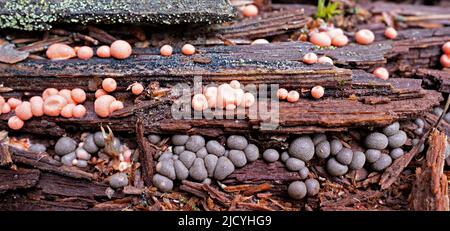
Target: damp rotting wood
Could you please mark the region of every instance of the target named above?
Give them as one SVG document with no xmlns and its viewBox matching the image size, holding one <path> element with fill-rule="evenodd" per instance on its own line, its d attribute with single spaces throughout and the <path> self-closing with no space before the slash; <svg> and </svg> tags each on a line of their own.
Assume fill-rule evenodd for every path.
<svg viewBox="0 0 450 231">
<path fill-rule="evenodd" d="M 447 178 L 443 171 L 445 163 L 445 152 L 447 140 L 445 133 L 439 131 L 436 129 L 431 132 L 429 139 L 429 148 L 426 155 L 426 160 L 421 167 L 416 169 L 416 180 L 413 186 L 410 198 L 410 209 L 417 211 L 449 211 L 448 183 Z"/>
</svg>

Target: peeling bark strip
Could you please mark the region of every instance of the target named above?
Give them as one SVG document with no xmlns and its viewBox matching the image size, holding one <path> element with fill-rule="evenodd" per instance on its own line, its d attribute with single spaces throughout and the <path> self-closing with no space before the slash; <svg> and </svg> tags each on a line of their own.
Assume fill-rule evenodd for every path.
<svg viewBox="0 0 450 231">
<path fill-rule="evenodd" d="M 448 93 L 450 93 L 450 71 L 449 69 L 445 70 L 445 69 L 441 70 L 429 69 L 421 68 L 423 69 L 418 69 L 416 73 L 415 74 L 419 77 L 426 79 L 430 81 L 430 84 L 435 84 L 437 89 L 441 92 Z"/>
<path fill-rule="evenodd" d="M 0 143 L 0 167 L 8 167 L 12 165 L 13 164 L 10 151 L 9 152 L 9 147 L 5 144 Z"/>
<path fill-rule="evenodd" d="M 150 143 L 144 135 L 144 129 L 143 125 L 142 120 L 141 118 L 138 118 L 136 124 L 136 138 L 140 151 L 140 160 L 142 172 L 142 176 L 144 181 L 147 186 L 151 186 L 152 184 L 152 180 L 154 172 L 154 158 L 157 153 L 157 149 L 152 145 Z"/>
<path fill-rule="evenodd" d="M 447 140 L 447 136 L 442 132 L 440 132 L 436 129 L 434 129 L 429 138 L 429 148 L 426 157 L 426 161 L 421 168 L 416 168 L 416 182 L 414 183 L 410 197 L 410 210 L 431 211 L 449 211 L 449 207 L 448 186 L 447 177 L 443 172 L 445 160 L 445 152 Z"/>
<path fill-rule="evenodd" d="M 226 23 L 214 27 L 211 31 L 212 35 L 217 33 L 228 39 L 254 39 L 261 38 L 288 33 L 295 30 L 303 28 L 310 19 L 309 17 L 305 16 L 303 10 L 298 9 L 296 10 L 285 10 L 270 12 L 264 12 L 256 17 L 246 18 L 238 21 L 234 21 L 231 23 Z"/>
<path fill-rule="evenodd" d="M 234 10 L 226 0 L 166 0 L 162 1 L 148 0 L 143 1 L 123 0 L 119 1 L 101 0 L 94 1 L 84 0 L 60 0 L 42 1 L 30 0 L 20 1 L 0 0 L 0 28 L 10 28 L 26 30 L 43 30 L 50 29 L 52 23 L 77 23 L 81 24 L 94 23 L 114 24 L 121 23 L 142 23 L 165 24 L 204 23 L 215 23 L 225 21 L 231 19 L 234 15 Z"/>
<path fill-rule="evenodd" d="M 10 150 L 13 155 L 12 156 L 13 161 L 17 164 L 21 164 L 33 167 L 44 171 L 53 173 L 77 179 L 81 179 L 92 180 L 94 176 L 90 173 L 86 172 L 75 167 L 71 167 L 65 166 L 62 163 L 55 160 L 48 156 L 48 154 L 44 153 L 39 154 L 26 151 L 11 147 Z"/>
<path fill-rule="evenodd" d="M 17 170 L 8 170 L 0 169 L 0 194 L 4 193 L 10 190 L 25 189 L 32 188 L 38 183 L 40 174 L 40 170 L 30 169 L 26 169 L 20 168 Z"/>
</svg>

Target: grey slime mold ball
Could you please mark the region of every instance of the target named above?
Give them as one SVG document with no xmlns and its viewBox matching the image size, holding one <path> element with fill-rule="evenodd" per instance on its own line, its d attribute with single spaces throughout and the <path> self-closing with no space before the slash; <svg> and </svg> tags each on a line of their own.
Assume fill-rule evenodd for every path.
<svg viewBox="0 0 450 231">
<path fill-rule="evenodd" d="M 372 164 L 372 168 L 376 171 L 381 171 L 385 169 L 391 165 L 392 161 L 391 157 L 390 156 L 385 154 L 381 154 L 380 158 L 375 162 Z"/>
<path fill-rule="evenodd" d="M 174 162 L 174 166 L 176 175 L 176 178 L 179 180 L 183 180 L 187 179 L 189 175 L 189 171 L 183 163 L 179 160 L 175 160 Z"/>
<path fill-rule="evenodd" d="M 207 170 L 204 163 L 204 160 L 200 158 L 197 158 L 192 166 L 189 170 L 189 175 L 195 180 L 200 182 L 206 179 L 208 176 Z"/>
<path fill-rule="evenodd" d="M 97 145 L 96 145 L 94 140 L 94 136 L 95 135 L 92 134 L 88 135 L 85 142 L 84 143 L 83 148 L 88 152 L 92 154 L 97 153 L 99 149 Z"/>
<path fill-rule="evenodd" d="M 298 171 L 304 168 L 305 166 L 305 162 L 296 158 L 292 158 L 291 156 L 286 162 L 286 167 L 291 171 Z"/>
<path fill-rule="evenodd" d="M 105 147 L 105 143 L 104 138 L 102 132 L 98 132 L 94 133 L 94 141 L 96 145 L 100 148 L 101 148 Z"/>
<path fill-rule="evenodd" d="M 301 181 L 293 181 L 288 187 L 288 194 L 291 198 L 299 200 L 305 197 L 307 193 L 307 191 L 305 183 Z"/>
<path fill-rule="evenodd" d="M 155 174 L 153 177 L 152 181 L 155 186 L 161 191 L 164 192 L 168 192 L 172 190 L 173 188 L 173 181 L 166 177 L 159 174 Z"/>
<path fill-rule="evenodd" d="M 194 135 L 190 137 L 189 138 L 185 145 L 185 148 L 190 151 L 195 152 L 199 151 L 201 148 L 205 146 L 205 140 L 202 136 L 196 135 Z"/>
<path fill-rule="evenodd" d="M 404 150 L 400 148 L 394 148 L 396 149 L 392 149 L 390 152 L 390 155 L 392 159 L 397 159 L 404 155 Z"/>
<path fill-rule="evenodd" d="M 341 176 L 348 172 L 348 168 L 347 166 L 340 163 L 334 158 L 330 158 L 327 162 L 326 167 L 327 170 L 330 175 L 335 176 Z"/>
<path fill-rule="evenodd" d="M 183 151 L 179 156 L 179 160 L 188 168 L 190 168 L 194 162 L 196 158 L 196 157 L 195 153 L 188 151 Z"/>
<path fill-rule="evenodd" d="M 245 137 L 236 135 L 232 135 L 228 137 L 227 141 L 227 145 L 230 149 L 243 150 L 247 147 L 248 143 L 247 139 Z"/>
<path fill-rule="evenodd" d="M 161 137 L 158 135 L 154 134 L 150 134 L 148 137 L 149 142 L 156 145 L 158 143 L 161 141 Z"/>
<path fill-rule="evenodd" d="M 215 140 L 211 140 L 207 142 L 206 147 L 207 150 L 209 154 L 213 154 L 217 156 L 223 156 L 225 152 L 225 147 L 221 145 L 218 141 Z"/>
<path fill-rule="evenodd" d="M 398 122 L 394 122 L 394 123 L 388 126 L 383 129 L 383 133 L 387 136 L 390 136 L 395 134 L 399 131 L 400 125 Z"/>
<path fill-rule="evenodd" d="M 381 151 L 376 149 L 367 149 L 365 153 L 367 162 L 370 163 L 376 162 L 380 157 L 381 155 Z"/>
<path fill-rule="evenodd" d="M 259 157 L 260 155 L 259 150 L 257 146 L 253 144 L 249 144 L 244 150 L 245 155 L 248 161 L 251 162 L 256 161 Z"/>
<path fill-rule="evenodd" d="M 217 164 L 214 173 L 214 178 L 218 180 L 222 180 L 226 178 L 229 175 L 234 172 L 235 168 L 232 162 L 226 157 L 220 157 L 217 162 Z"/>
<path fill-rule="evenodd" d="M 348 165 L 351 163 L 353 156 L 353 151 L 351 149 L 347 148 L 343 148 L 342 150 L 337 153 L 336 158 L 336 160 L 340 162 L 341 164 Z"/>
<path fill-rule="evenodd" d="M 333 139 L 330 143 L 330 151 L 332 155 L 336 155 L 343 147 L 343 146 L 340 140 L 336 139 Z"/>
<path fill-rule="evenodd" d="M 119 188 L 124 187 L 128 185 L 128 176 L 124 173 L 117 173 L 113 175 L 112 175 L 109 180 L 109 183 L 111 187 L 116 189 Z"/>
<path fill-rule="evenodd" d="M 309 173 L 309 169 L 307 167 L 303 167 L 305 168 L 302 168 L 299 172 L 300 179 L 304 180 L 305 179 L 308 177 Z"/>
<path fill-rule="evenodd" d="M 329 154 L 330 156 L 331 150 L 330 143 L 326 140 L 325 140 L 316 145 L 315 149 L 315 153 L 318 157 L 323 159 L 328 158 Z"/>
<path fill-rule="evenodd" d="M 189 138 L 189 136 L 187 135 L 173 135 L 171 139 L 173 145 L 177 146 L 181 146 L 185 145 Z"/>
<path fill-rule="evenodd" d="M 307 195 L 310 196 L 314 196 L 318 194 L 320 190 L 320 186 L 319 182 L 315 179 L 307 179 L 305 182 L 306 187 L 307 191 Z"/>
<path fill-rule="evenodd" d="M 268 162 L 274 162 L 278 160 L 279 159 L 279 155 L 278 151 L 277 151 L 273 149 L 268 149 L 263 152 L 263 159 L 267 161 Z"/>
<path fill-rule="evenodd" d="M 392 148 L 398 148 L 402 146 L 406 143 L 407 137 L 406 133 L 403 131 L 399 131 L 399 132 L 391 136 L 390 135 L 388 139 L 389 147 Z"/>
<path fill-rule="evenodd" d="M 57 142 L 55 145 L 55 153 L 60 156 L 62 156 L 72 152 L 74 152 L 77 147 L 77 144 L 75 140 L 69 137 L 61 137 Z"/>
<path fill-rule="evenodd" d="M 289 147 L 289 151 L 288 151 L 291 156 L 298 158 L 304 161 L 308 161 L 312 159 L 314 155 L 315 150 L 314 149 L 314 144 L 309 136 L 301 136 L 293 141 L 290 145 Z"/>
<path fill-rule="evenodd" d="M 176 178 L 175 170 L 174 165 L 174 161 L 171 159 L 165 159 L 157 163 L 156 167 L 156 171 L 160 174 L 172 180 L 175 180 Z"/>
<path fill-rule="evenodd" d="M 353 157 L 351 163 L 349 164 L 349 168 L 351 169 L 358 170 L 362 168 L 363 168 L 364 164 L 365 164 L 366 158 L 364 153 L 360 151 L 356 151 L 353 153 Z"/>
<path fill-rule="evenodd" d="M 244 152 L 240 150 L 230 150 L 229 156 L 228 158 L 232 161 L 235 166 L 239 168 L 244 166 L 247 164 L 247 160 Z"/>
<path fill-rule="evenodd" d="M 388 145 L 388 140 L 387 136 L 383 134 L 378 132 L 375 132 L 368 135 L 365 140 L 365 144 L 367 148 L 372 149 L 376 149 L 380 150 L 385 149 Z"/>
</svg>

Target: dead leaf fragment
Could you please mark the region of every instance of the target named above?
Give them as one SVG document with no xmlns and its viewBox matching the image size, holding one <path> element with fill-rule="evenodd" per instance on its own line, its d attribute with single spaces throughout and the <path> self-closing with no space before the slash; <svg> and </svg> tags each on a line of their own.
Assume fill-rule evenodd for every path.
<svg viewBox="0 0 450 231">
<path fill-rule="evenodd" d="M 11 64 L 13 64 L 21 61 L 26 59 L 28 57 L 29 53 L 29 52 L 24 51 L 20 51 L 16 50 L 14 45 L 10 43 L 6 43 L 2 45 L 0 45 L 0 62 Z"/>
</svg>

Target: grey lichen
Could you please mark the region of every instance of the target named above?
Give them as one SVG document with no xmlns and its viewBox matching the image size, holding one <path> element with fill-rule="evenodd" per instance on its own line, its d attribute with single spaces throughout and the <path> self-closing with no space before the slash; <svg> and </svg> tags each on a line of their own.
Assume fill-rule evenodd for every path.
<svg viewBox="0 0 450 231">
<path fill-rule="evenodd" d="M 211 23 L 219 23 L 230 19 L 235 15 L 235 11 L 226 0 L 214 0 L 207 1 L 185 0 L 74 0 L 18 0 L 14 1 L 0 0 L 0 28 L 10 28 L 30 31 L 37 30 L 47 30 L 51 28 L 53 23 L 78 23 L 82 24 L 95 23 L 105 23 L 109 24 L 120 23 L 132 23 L 141 24 L 145 23 L 158 24 Z"/>
</svg>

